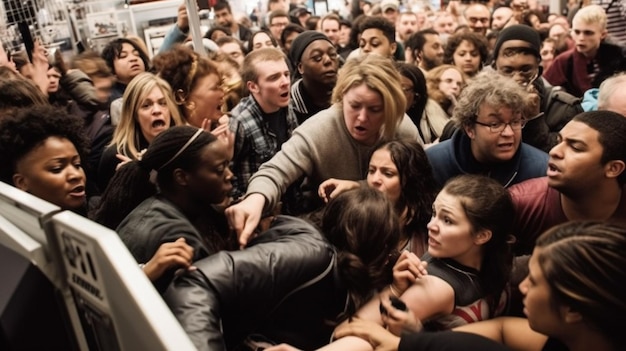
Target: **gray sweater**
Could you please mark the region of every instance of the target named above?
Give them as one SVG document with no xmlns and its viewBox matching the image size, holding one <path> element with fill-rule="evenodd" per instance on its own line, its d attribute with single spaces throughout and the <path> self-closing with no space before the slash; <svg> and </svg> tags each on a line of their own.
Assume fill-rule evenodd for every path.
<svg viewBox="0 0 626 351">
<path fill-rule="evenodd" d="M 295 129 L 291 138 L 282 145 L 282 149 L 274 156 L 260 167 L 250 180 L 246 194 L 259 193 L 266 197 L 266 210 L 274 209 L 288 186 L 305 174 L 309 183 L 317 187 L 320 183 L 330 178 L 334 178 L 350 180 L 362 180 L 365 176 L 368 168 L 370 156 L 374 146 L 366 146 L 357 142 L 351 137 L 344 121 L 341 105 L 334 105 L 329 108 L 320 112 L 306 120 L 302 125 Z M 421 142 L 417 129 L 411 120 L 405 115 L 395 134 L 396 138 L 414 140 Z"/>
</svg>

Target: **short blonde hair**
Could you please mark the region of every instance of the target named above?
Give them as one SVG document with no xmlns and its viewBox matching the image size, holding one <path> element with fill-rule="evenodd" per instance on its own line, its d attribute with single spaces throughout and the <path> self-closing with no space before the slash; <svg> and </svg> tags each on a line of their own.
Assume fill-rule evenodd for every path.
<svg viewBox="0 0 626 351">
<path fill-rule="evenodd" d="M 174 99 L 172 91 L 168 83 L 163 79 L 151 73 L 145 72 L 136 76 L 129 84 L 125 90 L 122 100 L 122 109 L 120 122 L 115 129 L 111 145 L 116 145 L 117 152 L 136 161 L 139 150 L 139 136 L 141 132 L 137 118 L 137 112 L 143 100 L 151 91 L 155 87 L 159 87 L 165 98 L 171 121 L 171 126 L 176 125 L 183 125 L 184 123 Z"/>
<path fill-rule="evenodd" d="M 396 132 L 396 130 L 403 118 L 406 108 L 406 99 L 402 89 L 400 75 L 390 59 L 384 57 L 376 54 L 369 54 L 354 58 L 347 61 L 339 72 L 337 82 L 332 95 L 332 104 L 341 104 L 346 93 L 350 90 L 363 84 L 380 94 L 383 101 L 383 107 L 385 116 L 385 120 L 381 128 L 380 138 L 388 140 L 392 139 Z"/>
<path fill-rule="evenodd" d="M 607 22 L 607 18 L 605 10 L 601 6 L 597 5 L 589 5 L 584 7 L 577 11 L 572 21 L 572 26 L 575 21 L 579 20 L 587 24 L 598 24 L 602 30 L 606 29 Z"/>
</svg>

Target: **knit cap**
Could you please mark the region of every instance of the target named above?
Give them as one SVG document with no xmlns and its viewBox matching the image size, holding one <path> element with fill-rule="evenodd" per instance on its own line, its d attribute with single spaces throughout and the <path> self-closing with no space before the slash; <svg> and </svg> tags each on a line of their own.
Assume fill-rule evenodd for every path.
<svg viewBox="0 0 626 351">
<path fill-rule="evenodd" d="M 320 32 L 316 31 L 309 30 L 298 34 L 292 43 L 290 50 L 289 57 L 295 68 L 300 61 L 303 54 L 307 47 L 313 42 L 317 40 L 325 40 L 330 42 L 327 36 Z"/>
<path fill-rule="evenodd" d="M 513 25 L 504 29 L 498 34 L 494 50 L 494 60 L 498 57 L 501 46 L 504 42 L 512 40 L 519 40 L 527 42 L 529 45 L 528 49 L 537 57 L 541 58 L 540 52 L 541 44 L 541 40 L 538 32 L 529 26 L 525 25 Z"/>
</svg>

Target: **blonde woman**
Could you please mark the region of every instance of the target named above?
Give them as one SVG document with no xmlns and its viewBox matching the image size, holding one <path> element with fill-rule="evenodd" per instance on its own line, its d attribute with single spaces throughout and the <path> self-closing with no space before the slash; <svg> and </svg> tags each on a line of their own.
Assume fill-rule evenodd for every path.
<svg viewBox="0 0 626 351">
<path fill-rule="evenodd" d="M 121 161 L 137 160 L 142 150 L 146 149 L 158 134 L 172 126 L 184 124 L 175 101 L 169 84 L 164 80 L 151 73 L 144 72 L 140 74 L 131 81 L 124 93 L 121 118 L 114 132 L 112 142 L 104 152 L 100 161 L 97 183 L 100 189 L 104 190 L 118 167 Z"/>
<path fill-rule="evenodd" d="M 404 138 L 417 141 L 419 137 L 417 129 L 405 113 L 406 101 L 400 81 L 400 75 L 390 59 L 377 55 L 367 55 L 347 61 L 339 73 L 331 101 L 332 105 L 304 122 L 283 145 L 280 151 L 260 167 L 250 180 L 244 200 L 226 210 L 232 228 L 238 232 L 240 245 L 245 245 L 260 221 L 263 210 L 273 210 L 288 187 L 305 175 L 312 189 L 310 198 L 302 198 L 300 212 L 309 212 L 322 205 L 323 201 L 316 196 L 315 190 L 325 179 L 334 178 L 352 180 L 360 180 L 367 171 L 369 157 L 377 143 L 395 138 Z"/>
</svg>

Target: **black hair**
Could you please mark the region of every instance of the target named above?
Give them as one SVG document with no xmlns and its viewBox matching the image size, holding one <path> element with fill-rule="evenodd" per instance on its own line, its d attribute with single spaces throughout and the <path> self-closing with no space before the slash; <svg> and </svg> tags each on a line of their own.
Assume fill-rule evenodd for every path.
<svg viewBox="0 0 626 351">
<path fill-rule="evenodd" d="M 131 45 L 134 49 L 138 51 L 139 55 L 142 60 L 144 64 L 145 70 L 148 71 L 150 66 L 150 61 L 147 54 L 137 43 L 132 40 L 125 38 L 117 38 L 108 43 L 102 52 L 102 57 L 106 62 L 110 69 L 115 74 L 114 62 L 119 56 L 121 52 L 124 43 Z"/>
<path fill-rule="evenodd" d="M 419 128 L 419 122 L 421 119 L 428 100 L 428 92 L 426 83 L 426 79 L 420 68 L 415 65 L 402 62 L 396 62 L 395 65 L 401 75 L 407 78 L 413 82 L 415 96 L 413 105 L 408 108 L 407 113 L 416 126 Z"/>
<path fill-rule="evenodd" d="M 85 162 L 89 143 L 84 131 L 84 124 L 83 120 L 60 109 L 48 106 L 34 106 L 21 109 L 16 109 L 3 115 L 0 119 L 0 166 L 0 180 L 9 184 L 13 185 L 13 176 L 16 170 L 17 163 L 32 150 L 50 137 L 60 137 L 68 139 L 75 147 L 84 163 Z"/>
<path fill-rule="evenodd" d="M 339 318 L 352 317 L 364 303 L 368 301 L 373 290 L 380 290 L 391 282 L 391 265 L 395 263 L 400 230 L 398 217 L 392 205 L 382 192 L 368 187 L 363 187 L 342 193 L 330 201 L 324 211 L 321 228 L 331 244 L 337 248 L 337 266 L 340 278 L 347 288 L 350 298 L 345 314 Z"/>
<path fill-rule="evenodd" d="M 228 36 L 232 36 L 232 34 L 231 29 L 226 27 L 220 26 L 214 26 L 208 30 L 207 31 L 203 37 L 212 40 L 215 40 L 213 39 L 212 39 L 212 35 L 216 32 L 220 31 L 224 33 Z"/>
<path fill-rule="evenodd" d="M 115 174 L 102 195 L 101 203 L 92 216 L 95 221 L 114 230 L 128 214 L 144 200 L 156 194 L 158 190 L 172 190 L 174 186 L 174 176 L 173 171 L 178 168 L 187 171 L 192 171 L 201 165 L 199 161 L 203 147 L 217 140 L 215 136 L 207 132 L 201 132 L 184 150 L 181 154 L 174 157 L 195 134 L 199 130 L 191 126 L 174 126 L 156 136 L 139 162 L 133 161 L 121 167 Z M 152 171 L 156 171 L 156 184 L 152 183 L 150 177 Z"/>
<path fill-rule="evenodd" d="M 603 149 L 600 161 L 603 165 L 612 160 L 619 160 L 626 163 L 626 118 L 618 113 L 610 111 L 599 110 L 595 111 L 584 112 L 575 116 L 572 120 L 584 123 L 599 133 L 598 140 Z M 626 171 L 623 171 L 617 179 L 621 186 L 626 182 Z"/>
</svg>

